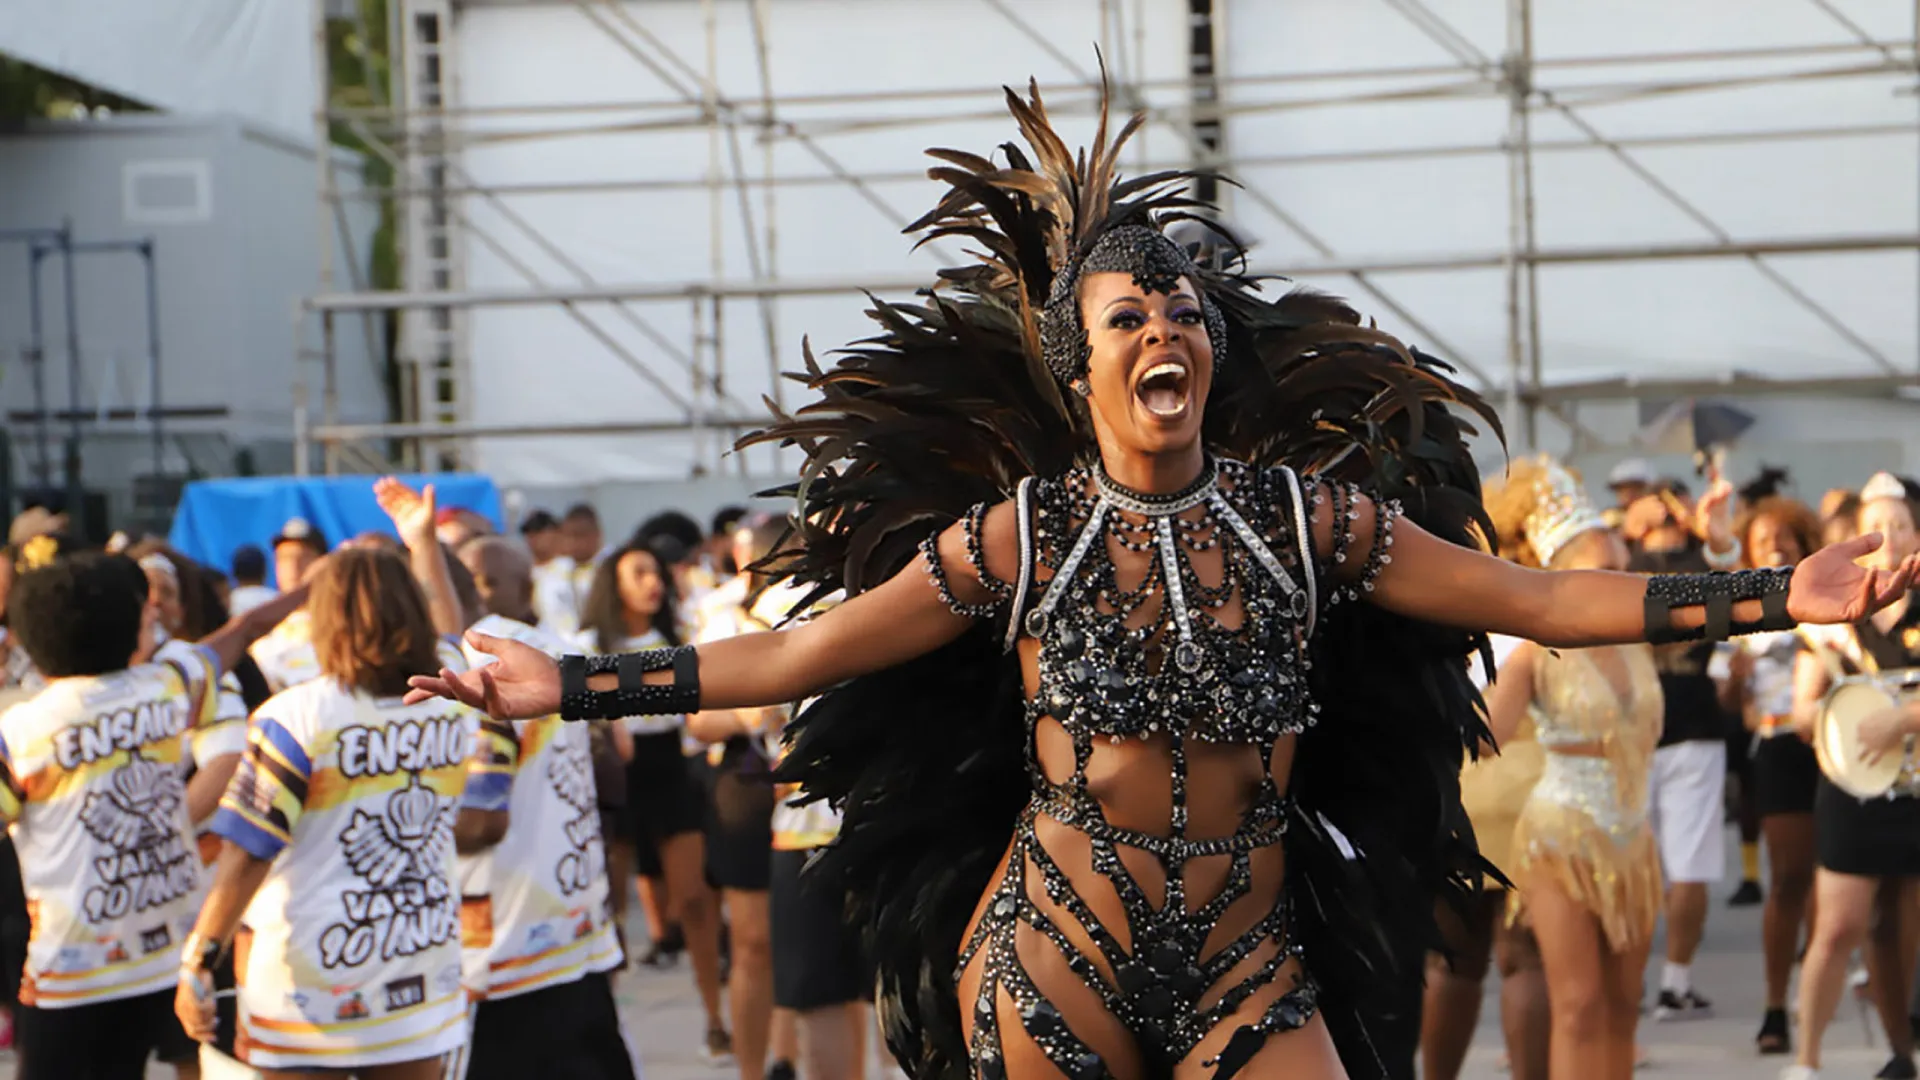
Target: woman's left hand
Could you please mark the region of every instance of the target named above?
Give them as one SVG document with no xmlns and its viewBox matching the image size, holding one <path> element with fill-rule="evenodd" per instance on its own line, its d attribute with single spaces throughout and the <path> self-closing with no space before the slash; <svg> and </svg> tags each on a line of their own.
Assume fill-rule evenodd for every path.
<svg viewBox="0 0 1920 1080">
<path fill-rule="evenodd" d="M 1864 716 L 1858 723 L 1855 734 L 1860 748 L 1860 759 L 1869 764 L 1879 761 L 1886 753 L 1897 751 L 1902 748 L 1911 726 L 1909 709 L 1905 706 L 1896 706 Z"/>
<path fill-rule="evenodd" d="M 1909 556 L 1894 570 L 1872 570 L 1860 566 L 1854 561 L 1878 549 L 1884 541 L 1877 532 L 1827 547 L 1802 561 L 1793 573 L 1788 594 L 1788 614 L 1799 624 L 1844 624 L 1857 622 L 1891 603 L 1907 592 L 1920 568 L 1920 556 Z"/>
<path fill-rule="evenodd" d="M 176 1015 L 188 1036 L 200 1042 L 212 1042 L 215 1037 L 216 1017 L 212 979 L 208 973 L 183 968 L 179 973 L 175 1004 Z"/>
</svg>

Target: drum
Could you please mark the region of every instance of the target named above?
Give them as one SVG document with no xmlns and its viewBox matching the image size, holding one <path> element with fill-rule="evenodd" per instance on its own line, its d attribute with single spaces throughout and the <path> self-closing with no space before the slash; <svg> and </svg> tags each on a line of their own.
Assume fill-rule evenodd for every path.
<svg viewBox="0 0 1920 1080">
<path fill-rule="evenodd" d="M 1899 705 L 1898 686 L 1883 678 L 1862 677 L 1843 680 L 1829 693 L 1814 727 L 1813 743 L 1821 770 L 1835 786 L 1859 799 L 1886 796 L 1900 778 L 1905 762 L 1904 754 L 1888 753 L 1871 763 L 1864 761 L 1857 737 L 1859 722 L 1867 716 Z"/>
</svg>

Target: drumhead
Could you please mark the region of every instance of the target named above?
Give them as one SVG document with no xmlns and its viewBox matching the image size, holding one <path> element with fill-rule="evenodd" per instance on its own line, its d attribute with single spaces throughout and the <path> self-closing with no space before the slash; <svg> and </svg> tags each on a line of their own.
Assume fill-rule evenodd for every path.
<svg viewBox="0 0 1920 1080">
<path fill-rule="evenodd" d="M 1888 753 L 1872 764 L 1861 760 L 1859 743 L 1856 735 L 1859 722 L 1866 716 L 1898 705 L 1895 697 L 1874 681 L 1843 682 L 1830 693 L 1814 731 L 1814 746 L 1822 772 L 1839 788 L 1858 798 L 1869 798 L 1886 795 L 1900 777 L 1904 757 L 1897 753 Z"/>
</svg>

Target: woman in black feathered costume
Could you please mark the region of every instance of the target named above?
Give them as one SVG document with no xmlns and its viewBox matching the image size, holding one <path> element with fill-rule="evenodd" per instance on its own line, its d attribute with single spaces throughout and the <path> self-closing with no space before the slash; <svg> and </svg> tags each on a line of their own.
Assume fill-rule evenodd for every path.
<svg viewBox="0 0 1920 1080">
<path fill-rule="evenodd" d="M 846 601 L 791 629 L 680 649 L 560 662 L 494 638 L 474 642 L 500 661 L 473 673 L 417 680 L 414 696 L 449 695 L 502 716 L 608 717 L 770 705 L 824 693 L 793 725 L 786 775 L 844 810 L 843 834 L 824 859 L 842 879 L 878 971 L 877 996 L 893 1052 L 916 1080 L 1384 1075 L 1381 1031 L 1407 1019 L 1437 895 L 1483 870 L 1461 822 L 1457 777 L 1465 749 L 1488 737 L 1466 671 L 1482 628 L 1567 647 L 1784 625 L 1787 620 L 1848 621 L 1903 590 L 1912 569 L 1874 576 L 1838 548 L 1789 572 L 1666 578 L 1528 571 L 1477 550 L 1486 530 L 1460 412 L 1492 416 L 1435 361 L 1366 326 L 1342 303 L 1304 290 L 1266 299 L 1225 239 L 1199 264 L 1160 230 L 1205 208 L 1184 194 L 1185 172 L 1118 180 L 1117 152 L 1141 119 L 1075 157 L 1052 130 L 1036 90 L 1007 100 L 1030 149 L 1003 146 L 1004 161 L 934 150 L 948 194 L 913 230 L 976 243 L 980 264 L 950 272 L 915 305 L 873 301 L 879 333 L 804 376 L 820 400 L 747 440 L 798 445 L 808 458 L 794 495 L 800 541 L 776 568 Z"/>
</svg>

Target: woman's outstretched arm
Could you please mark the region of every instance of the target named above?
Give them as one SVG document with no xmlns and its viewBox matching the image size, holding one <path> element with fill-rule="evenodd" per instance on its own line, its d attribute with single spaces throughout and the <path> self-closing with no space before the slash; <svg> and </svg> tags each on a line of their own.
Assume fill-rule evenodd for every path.
<svg viewBox="0 0 1920 1080">
<path fill-rule="evenodd" d="M 1395 613 L 1446 625 L 1511 635 L 1552 647 L 1569 648 L 1646 641 L 1651 628 L 1647 624 L 1649 578 L 1641 575 L 1601 571 L 1538 571 L 1439 539 L 1404 519 L 1393 526 L 1392 561 L 1381 567 L 1367 599 Z M 1853 562 L 1881 546 L 1877 533 L 1830 547 L 1803 561 L 1793 572 L 1786 611 L 1797 623 L 1851 623 L 1892 602 L 1910 587 L 1920 560 L 1909 558 L 1895 571 L 1865 569 Z M 1683 632 L 1697 631 L 1707 623 L 1705 606 L 1672 606 L 1667 629 Z M 1376 518 L 1375 506 L 1363 497 L 1358 503 L 1351 531 L 1358 537 L 1372 537 Z M 1763 618 L 1760 600 L 1744 600 L 1732 605 L 1732 623 L 1753 625 Z"/>
<path fill-rule="evenodd" d="M 749 634 L 696 646 L 700 709 L 741 709 L 786 704 L 807 698 L 856 676 L 899 664 L 955 640 L 971 625 L 971 619 L 954 611 L 931 583 L 926 559 L 918 556 L 891 579 L 807 621 L 783 630 Z M 497 657 L 496 663 L 464 673 L 442 672 L 437 677 L 414 677 L 409 702 L 433 696 L 452 697 L 502 718 L 530 718 L 561 711 L 559 666 L 538 650 L 481 635 L 468 635 L 474 648 Z M 958 525 L 941 534 L 937 548 L 948 585 L 960 605 L 985 605 L 996 599 L 971 571 L 965 536 Z M 1003 505 L 988 514 L 982 542 L 995 575 L 1016 559 L 1012 507 Z M 612 691 L 619 682 L 615 674 L 592 675 L 587 690 Z M 673 683 L 673 670 L 647 672 L 648 685 Z"/>
</svg>

